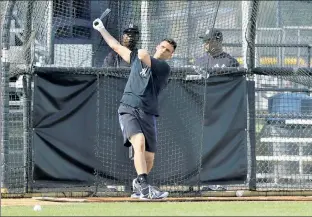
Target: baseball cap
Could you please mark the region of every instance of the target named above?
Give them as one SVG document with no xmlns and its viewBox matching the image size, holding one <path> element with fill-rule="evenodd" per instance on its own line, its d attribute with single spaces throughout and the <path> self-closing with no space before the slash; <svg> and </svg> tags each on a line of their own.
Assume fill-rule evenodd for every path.
<svg viewBox="0 0 312 217">
<path fill-rule="evenodd" d="M 124 34 L 129 33 L 135 33 L 139 34 L 139 30 L 138 26 L 131 23 L 132 24 L 129 24 L 128 28 L 126 28 L 123 32 Z"/>
<path fill-rule="evenodd" d="M 214 39 L 222 41 L 223 40 L 223 36 L 221 31 L 219 29 L 211 28 L 212 29 L 208 29 L 205 33 L 206 34 L 199 37 L 199 38 L 203 39 L 204 42 L 209 40 Z"/>
</svg>

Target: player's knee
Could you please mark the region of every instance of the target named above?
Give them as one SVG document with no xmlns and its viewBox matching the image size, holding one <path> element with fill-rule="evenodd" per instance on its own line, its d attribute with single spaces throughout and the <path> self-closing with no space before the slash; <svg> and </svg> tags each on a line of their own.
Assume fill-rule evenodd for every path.
<svg viewBox="0 0 312 217">
<path fill-rule="evenodd" d="M 141 152 L 145 152 L 145 138 L 143 134 L 141 133 L 134 135 L 130 138 L 130 141 L 133 147 L 135 153 Z"/>
</svg>

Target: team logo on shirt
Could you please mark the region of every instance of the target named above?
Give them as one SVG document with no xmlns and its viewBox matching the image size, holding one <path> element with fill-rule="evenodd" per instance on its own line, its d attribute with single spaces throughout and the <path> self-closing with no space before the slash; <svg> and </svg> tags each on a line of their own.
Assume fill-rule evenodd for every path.
<svg viewBox="0 0 312 217">
<path fill-rule="evenodd" d="M 140 73 L 141 77 L 147 77 L 147 74 L 148 68 L 143 68 L 141 72 Z"/>
<path fill-rule="evenodd" d="M 212 67 L 216 68 L 220 68 L 219 64 L 217 64 Z M 222 68 L 226 67 L 224 63 L 221 67 Z"/>
</svg>

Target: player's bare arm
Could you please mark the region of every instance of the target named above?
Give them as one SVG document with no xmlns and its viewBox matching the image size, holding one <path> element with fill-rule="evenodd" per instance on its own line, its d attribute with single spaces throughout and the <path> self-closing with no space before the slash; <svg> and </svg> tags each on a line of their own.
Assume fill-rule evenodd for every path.
<svg viewBox="0 0 312 217">
<path fill-rule="evenodd" d="M 130 63 L 130 55 L 131 51 L 126 47 L 121 45 L 106 29 L 100 19 L 97 19 L 93 21 L 93 28 L 100 32 L 103 38 L 110 47 L 117 53 L 128 63 Z M 97 23 L 97 25 L 94 24 Z"/>
<path fill-rule="evenodd" d="M 145 64 L 149 67 L 151 67 L 151 59 L 150 55 L 147 50 L 143 49 L 139 49 L 138 52 L 138 58 Z"/>
</svg>

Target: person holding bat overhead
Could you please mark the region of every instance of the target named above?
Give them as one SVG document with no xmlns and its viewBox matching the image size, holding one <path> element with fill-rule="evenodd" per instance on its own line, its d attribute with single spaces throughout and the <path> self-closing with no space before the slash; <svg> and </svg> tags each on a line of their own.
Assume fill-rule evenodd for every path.
<svg viewBox="0 0 312 217">
<path fill-rule="evenodd" d="M 124 139 L 124 145 L 128 147 L 132 146 L 134 151 L 134 165 L 138 176 L 133 181 L 133 189 L 135 192 L 134 196 L 141 199 L 160 199 L 168 197 L 168 192 L 164 192 L 148 183 L 148 175 L 153 166 L 157 143 L 157 138 L 156 119 L 159 115 L 158 104 L 158 96 L 163 89 L 167 85 L 170 71 L 170 67 L 166 61 L 172 57 L 178 44 L 172 39 L 164 39 L 156 46 L 156 50 L 153 56 L 148 53 L 146 49 L 140 49 L 132 51 L 128 48 L 122 45 L 113 37 L 109 33 L 104 26 L 100 18 L 93 20 L 93 28 L 99 32 L 110 47 L 125 61 L 131 65 L 131 71 L 123 93 L 118 111 L 120 125 Z"/>
</svg>

